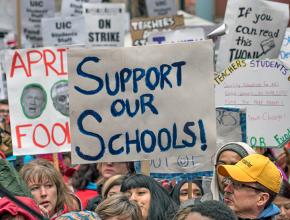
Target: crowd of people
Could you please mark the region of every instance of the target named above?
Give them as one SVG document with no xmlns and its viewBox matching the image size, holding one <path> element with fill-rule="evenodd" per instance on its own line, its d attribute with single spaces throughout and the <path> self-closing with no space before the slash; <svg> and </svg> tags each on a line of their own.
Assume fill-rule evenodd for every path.
<svg viewBox="0 0 290 220">
<path fill-rule="evenodd" d="M 192 180 L 180 180 L 170 187 L 165 187 L 161 181 L 140 173 L 136 173 L 133 162 L 113 162 L 72 166 L 68 162 L 65 166 L 62 162 L 59 170 L 48 157 L 37 158 L 22 166 L 18 173 L 5 159 L 1 159 L 0 178 L 0 185 L 5 187 L 10 193 L 0 198 L 0 220 L 21 219 L 29 220 L 38 219 L 25 205 L 32 209 L 46 219 L 60 220 L 65 219 L 140 220 L 191 220 L 198 219 L 205 220 L 264 219 L 290 219 L 290 187 L 287 176 L 277 162 L 262 154 L 257 152 L 245 143 L 239 142 L 232 142 L 224 145 L 217 151 L 214 163 L 212 179 L 210 189 L 206 189 L 201 179 Z M 24 203 L 24 207 L 12 201 L 9 195 Z"/>
</svg>

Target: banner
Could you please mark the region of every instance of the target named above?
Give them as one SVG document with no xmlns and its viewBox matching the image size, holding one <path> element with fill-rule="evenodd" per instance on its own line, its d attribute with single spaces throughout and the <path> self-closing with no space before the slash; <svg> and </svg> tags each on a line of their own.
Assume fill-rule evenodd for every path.
<svg viewBox="0 0 290 220">
<path fill-rule="evenodd" d="M 39 49 L 15 50 L 6 51 L 5 63 L 7 76 L 9 105 L 10 109 L 11 131 L 12 135 L 13 151 L 13 155 L 29 155 L 62 152 L 70 150 L 69 112 L 67 58 L 67 51 L 63 48 L 43 48 Z"/>
<path fill-rule="evenodd" d="M 278 58 L 280 50 L 289 18 L 289 9 L 288 5 L 271 1 L 257 0 L 254 1 L 250 0 L 228 0 L 224 21 L 228 28 L 228 33 L 221 37 L 221 43 L 218 51 L 217 64 L 217 71 L 219 72 L 226 68 L 234 59 L 249 59 Z"/>
<path fill-rule="evenodd" d="M 247 108 L 247 141 L 251 146 L 262 147 L 281 147 L 290 137 L 290 117 L 289 113 L 290 105 L 290 70 L 278 60 L 235 60 L 226 69 L 215 77 L 216 105 L 221 106 L 228 106 L 243 107 Z"/>
<path fill-rule="evenodd" d="M 177 7 L 176 5 L 177 1 L 175 0 L 146 0 L 146 4 L 147 12 L 149 17 L 158 16 L 172 16 L 177 15 Z"/>
<path fill-rule="evenodd" d="M 85 20 L 83 16 L 80 16 L 76 17 L 59 17 L 42 19 L 43 46 L 51 46 L 72 45 L 84 45 L 86 42 L 86 36 L 85 31 L 86 33 L 85 24 Z"/>
<path fill-rule="evenodd" d="M 214 94 L 212 81 L 213 71 L 213 49 L 210 41 L 202 41 L 204 42 L 161 45 L 154 46 L 88 50 L 90 49 L 70 49 L 68 53 L 69 79 L 70 112 L 72 139 L 72 159 L 74 164 L 85 163 L 91 163 L 107 161 L 126 161 L 150 159 L 191 154 L 198 156 L 211 154 L 215 153 L 215 135 L 216 131 L 214 105 Z M 176 50 L 183 52 L 176 57 Z"/>
<path fill-rule="evenodd" d="M 154 32 L 160 31 L 164 31 L 175 30 L 173 29 L 184 27 L 184 17 L 182 16 L 171 16 L 173 17 L 167 16 L 169 17 L 162 17 L 140 18 L 136 18 L 131 20 L 131 30 L 132 42 L 133 46 L 137 46 L 146 45 L 148 36 Z"/>
<path fill-rule="evenodd" d="M 41 23 L 41 19 L 45 17 L 54 17 L 55 9 L 55 2 L 54 0 L 50 1 L 41 0 L 37 1 L 31 0 L 21 0 L 22 34 L 21 33 L 22 41 L 22 47 L 24 48 L 35 47 L 40 47 L 43 45 L 42 42 Z"/>
</svg>

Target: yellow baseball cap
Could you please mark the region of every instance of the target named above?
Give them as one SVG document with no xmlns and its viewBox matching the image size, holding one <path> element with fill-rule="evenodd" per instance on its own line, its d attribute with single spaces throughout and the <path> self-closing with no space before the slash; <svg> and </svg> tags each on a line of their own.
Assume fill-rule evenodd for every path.
<svg viewBox="0 0 290 220">
<path fill-rule="evenodd" d="M 257 182 L 274 192 L 279 193 L 282 182 L 282 176 L 279 170 L 275 165 L 269 158 L 264 156 L 260 154 L 252 154 L 245 157 L 238 162 L 234 165 L 222 165 L 218 166 L 218 173 L 223 176 L 229 176 L 233 179 L 240 182 Z"/>
</svg>

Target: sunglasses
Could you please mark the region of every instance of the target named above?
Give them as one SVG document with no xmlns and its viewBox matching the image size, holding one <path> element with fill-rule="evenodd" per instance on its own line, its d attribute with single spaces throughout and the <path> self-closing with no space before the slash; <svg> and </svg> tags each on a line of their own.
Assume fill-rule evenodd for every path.
<svg viewBox="0 0 290 220">
<path fill-rule="evenodd" d="M 240 182 L 236 181 L 229 177 L 226 177 L 225 179 L 224 177 L 223 184 L 228 185 L 234 186 L 233 187 L 234 189 L 239 190 L 243 188 L 248 188 L 253 189 L 260 192 L 263 192 L 263 190 L 253 186 L 245 184 L 245 183 Z"/>
</svg>

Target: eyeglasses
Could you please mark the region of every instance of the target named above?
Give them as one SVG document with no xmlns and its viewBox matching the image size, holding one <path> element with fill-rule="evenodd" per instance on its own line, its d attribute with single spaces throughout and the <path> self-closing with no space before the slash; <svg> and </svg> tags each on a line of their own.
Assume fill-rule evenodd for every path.
<svg viewBox="0 0 290 220">
<path fill-rule="evenodd" d="M 227 178 L 224 178 L 223 183 L 226 185 L 232 185 L 235 190 L 239 190 L 243 188 L 250 188 L 260 192 L 263 192 L 263 190 L 253 186 L 245 184 L 245 183 L 240 182 L 236 181 L 229 177 L 225 177 Z"/>
</svg>

